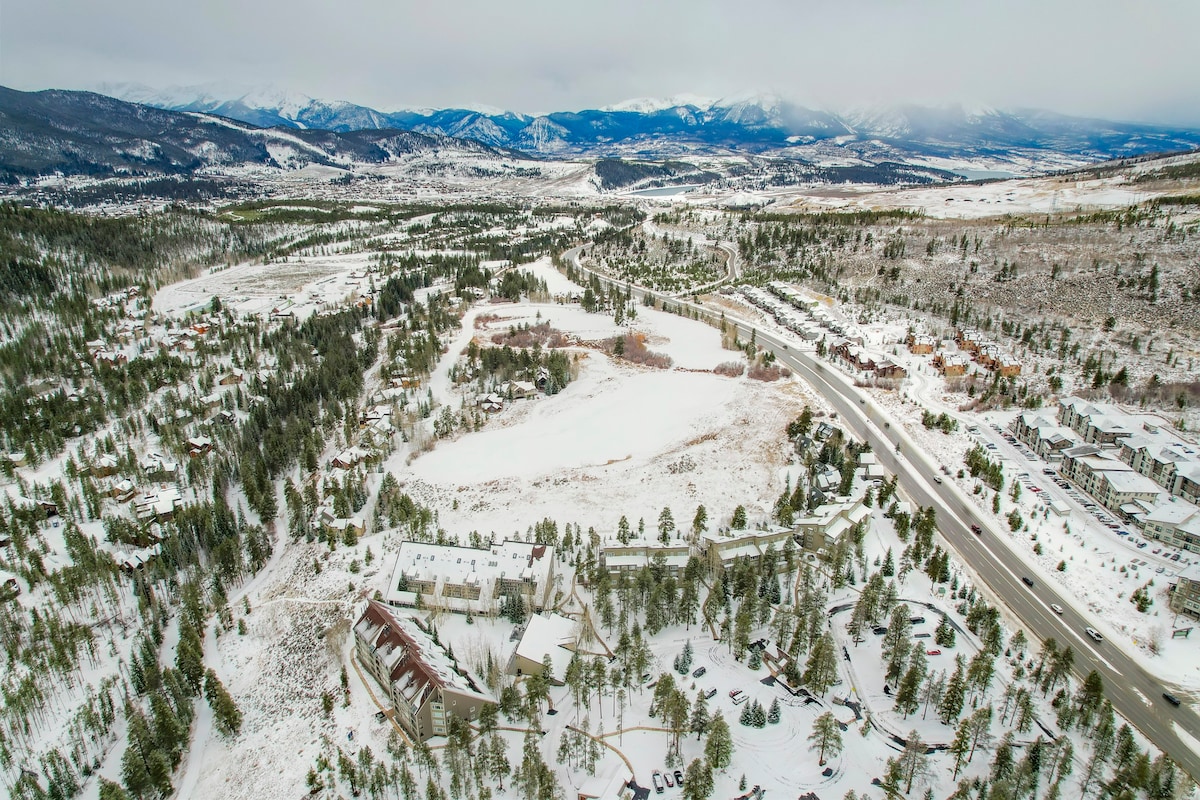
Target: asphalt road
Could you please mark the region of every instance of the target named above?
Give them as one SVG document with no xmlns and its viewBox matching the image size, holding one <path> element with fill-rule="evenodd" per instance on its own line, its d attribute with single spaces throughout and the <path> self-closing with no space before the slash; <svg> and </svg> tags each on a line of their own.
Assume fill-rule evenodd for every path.
<svg viewBox="0 0 1200 800">
<path fill-rule="evenodd" d="M 1082 678 L 1094 669 L 1103 677 L 1105 692 L 1116 711 L 1194 779 L 1200 782 L 1200 756 L 1175 733 L 1175 724 L 1200 742 L 1200 717 L 1190 705 L 1174 708 L 1161 697 L 1165 686 L 1109 640 L 1097 644 L 1083 632 L 1092 623 L 1062 599 L 1057 586 L 1012 552 L 990 520 L 979 514 L 951 481 L 937 483 L 941 470 L 880 409 L 830 365 L 821 361 L 809 347 L 728 317 L 726 323 L 735 327 L 744 342 L 753 334 L 757 345 L 774 353 L 778 361 L 806 380 L 837 411 L 840 424 L 860 439 L 869 442 L 880 464 L 899 477 L 899 487 L 914 504 L 935 508 L 939 532 L 958 556 L 1025 627 L 1037 642 L 1053 637 L 1060 647 L 1068 644 L 1074 651 L 1074 670 Z M 671 298 L 670 303 L 698 313 L 701 318 L 714 324 L 719 317 L 703 306 Z M 633 296 L 640 301 L 647 293 L 662 301 L 665 295 L 634 287 Z M 579 265 L 577 247 L 563 254 L 583 271 L 595 274 Z M 980 526 L 984 533 L 978 537 L 969 530 L 972 524 Z M 1064 608 L 1062 616 L 1050 609 L 1051 602 Z M 1022 576 L 1034 580 L 1032 589 L 1022 583 Z M 612 282 L 597 274 L 602 284 Z"/>
</svg>

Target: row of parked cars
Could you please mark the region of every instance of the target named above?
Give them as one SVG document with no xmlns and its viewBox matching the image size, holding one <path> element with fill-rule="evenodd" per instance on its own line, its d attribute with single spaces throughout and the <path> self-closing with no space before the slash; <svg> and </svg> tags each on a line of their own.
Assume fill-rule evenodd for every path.
<svg viewBox="0 0 1200 800">
<path fill-rule="evenodd" d="M 663 771 L 655 770 L 652 775 L 652 783 L 657 793 L 663 793 L 666 787 L 683 787 L 683 772 L 677 769 L 673 771 Z"/>
</svg>

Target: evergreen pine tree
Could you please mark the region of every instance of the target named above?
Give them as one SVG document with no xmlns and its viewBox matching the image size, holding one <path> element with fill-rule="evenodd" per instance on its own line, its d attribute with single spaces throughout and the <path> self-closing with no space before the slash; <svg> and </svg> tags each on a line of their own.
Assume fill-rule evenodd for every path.
<svg viewBox="0 0 1200 800">
<path fill-rule="evenodd" d="M 213 670 L 209 669 L 205 674 L 205 696 L 214 714 L 214 721 L 218 730 L 226 736 L 236 736 L 240 730 L 242 722 L 242 716 L 234 701 L 225 688 Z"/>
</svg>

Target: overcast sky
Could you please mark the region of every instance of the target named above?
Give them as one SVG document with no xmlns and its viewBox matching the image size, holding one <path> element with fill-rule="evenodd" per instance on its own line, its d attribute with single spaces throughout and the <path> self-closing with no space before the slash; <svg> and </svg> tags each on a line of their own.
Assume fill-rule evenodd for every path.
<svg viewBox="0 0 1200 800">
<path fill-rule="evenodd" d="M 326 99 L 342 99 L 387 110 L 406 105 L 441 106 L 484 104 L 525 112 L 592 108 L 635 97 L 688 93 L 719 98 L 763 89 L 807 105 L 835 109 L 877 103 L 978 103 L 1002 108 L 1035 107 L 1115 119 L 1200 124 L 1200 0 L 713 0 L 417 0 L 190 0 L 5 0 L 0 6 L 0 83 L 17 89 L 91 88 L 102 82 L 140 82 L 156 88 L 214 82 L 277 86 Z"/>
</svg>

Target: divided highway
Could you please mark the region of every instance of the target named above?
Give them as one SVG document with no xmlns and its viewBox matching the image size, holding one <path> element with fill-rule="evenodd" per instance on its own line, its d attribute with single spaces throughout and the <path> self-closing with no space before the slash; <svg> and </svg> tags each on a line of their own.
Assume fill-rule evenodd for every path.
<svg viewBox="0 0 1200 800">
<path fill-rule="evenodd" d="M 941 482 L 941 470 L 895 424 L 846 378 L 816 357 L 814 353 L 748 323 L 726 317 L 726 322 L 747 342 L 753 333 L 757 346 L 773 353 L 778 361 L 805 379 L 835 409 L 842 425 L 861 440 L 869 442 L 880 464 L 898 477 L 899 487 L 913 503 L 936 510 L 939 532 L 960 558 L 1038 641 L 1053 637 L 1061 646 L 1069 645 L 1075 652 L 1074 667 L 1080 678 L 1095 670 L 1103 677 L 1106 694 L 1116 710 L 1195 780 L 1200 780 L 1200 756 L 1175 732 L 1176 725 L 1200 742 L 1200 717 L 1190 705 L 1174 708 L 1161 697 L 1165 686 L 1111 641 L 1095 643 L 1083 631 L 1094 622 L 1080 615 L 1062 596 L 1060 585 L 1037 574 L 995 533 L 991 519 L 981 514 L 951 481 Z M 721 317 L 703 306 L 632 286 L 633 298 L 640 300 L 648 295 L 693 312 L 708 323 L 718 325 Z M 626 286 L 579 265 L 579 247 L 562 254 L 581 272 L 594 276 L 604 285 Z M 1064 608 L 1061 616 L 1049 609 L 1052 602 Z M 978 537 L 969 528 L 977 524 L 984 532 Z M 1022 577 L 1033 579 L 1032 588 L 1022 583 Z"/>
</svg>

